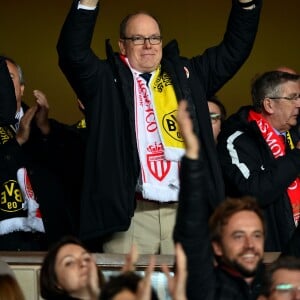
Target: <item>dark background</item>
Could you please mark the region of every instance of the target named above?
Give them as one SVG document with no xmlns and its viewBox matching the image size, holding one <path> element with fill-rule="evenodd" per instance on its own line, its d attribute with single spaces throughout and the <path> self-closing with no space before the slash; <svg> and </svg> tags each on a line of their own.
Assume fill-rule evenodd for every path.
<svg viewBox="0 0 300 300">
<path fill-rule="evenodd" d="M 73 123 L 81 117 L 76 102 L 76 97 L 58 67 L 57 62 L 56 44 L 60 29 L 71 4 L 72 0 L 25 0 L 12 0 L 6 1 L 2 0 L 0 8 L 0 53 L 11 57 L 23 67 L 26 83 L 24 100 L 29 104 L 33 103 L 32 89 L 40 89 L 46 94 L 51 107 L 50 116 L 67 123 Z M 118 0 L 112 1 L 104 0 L 100 2 L 101 8 L 94 35 L 93 48 L 97 55 L 104 57 L 104 39 L 109 38 L 117 51 L 117 44 L 119 25 L 122 18 L 127 14 L 140 9 L 149 11 L 158 17 L 162 25 L 163 30 L 164 44 L 175 37 L 179 42 L 182 56 L 190 56 L 202 53 L 205 49 L 218 43 L 223 35 L 231 3 L 231 0 L 177 0 L 171 1 L 155 0 L 149 1 L 125 0 Z M 224 86 L 218 94 L 224 103 L 229 114 L 234 112 L 239 106 L 250 103 L 250 96 L 249 89 L 251 80 L 256 74 L 285 65 L 295 69 L 300 72 L 299 52 L 300 48 L 299 29 L 299 18 L 300 0 L 264 0 L 264 4 L 257 39 L 250 57 L 233 79 Z"/>
</svg>

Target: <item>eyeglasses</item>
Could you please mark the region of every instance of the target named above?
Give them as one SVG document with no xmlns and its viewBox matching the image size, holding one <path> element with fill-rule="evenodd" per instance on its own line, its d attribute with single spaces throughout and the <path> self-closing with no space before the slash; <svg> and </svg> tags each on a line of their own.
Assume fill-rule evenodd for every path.
<svg viewBox="0 0 300 300">
<path fill-rule="evenodd" d="M 152 36 L 148 37 L 138 36 L 134 36 L 130 37 L 125 37 L 121 39 L 126 40 L 130 40 L 135 45 L 144 45 L 146 41 L 147 39 L 151 45 L 156 45 L 160 44 L 162 40 L 162 36 Z"/>
<path fill-rule="evenodd" d="M 221 114 L 215 113 L 210 113 L 210 117 L 211 121 L 212 124 L 216 124 L 217 122 L 217 121 L 221 120 Z"/>
<path fill-rule="evenodd" d="M 292 299 L 292 298 L 298 290 L 299 292 L 300 290 L 300 286 L 296 286 L 292 284 L 284 283 L 283 283 L 275 286 L 272 290 L 277 292 L 284 297 L 286 297 L 283 299 Z"/>
<path fill-rule="evenodd" d="M 276 100 L 283 99 L 291 101 L 295 100 L 293 101 L 295 101 L 299 99 L 300 99 L 300 93 L 295 93 L 297 94 L 293 94 L 289 96 L 281 96 L 269 97 L 265 97 L 270 99 L 272 100 Z"/>
</svg>

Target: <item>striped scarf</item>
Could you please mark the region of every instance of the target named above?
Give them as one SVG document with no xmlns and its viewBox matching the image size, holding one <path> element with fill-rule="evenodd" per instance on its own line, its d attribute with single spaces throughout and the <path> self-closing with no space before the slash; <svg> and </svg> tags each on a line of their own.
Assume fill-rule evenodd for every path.
<svg viewBox="0 0 300 300">
<path fill-rule="evenodd" d="M 137 145 L 141 167 L 141 174 L 138 185 L 138 190 L 142 192 L 144 198 L 164 202 L 178 200 L 179 182 L 179 168 L 180 160 L 185 151 L 182 137 L 180 136 L 179 129 L 176 119 L 177 107 L 177 101 L 173 86 L 170 77 L 165 73 L 161 73 L 160 66 L 152 75 L 148 85 L 145 79 L 140 76 L 141 73 L 135 70 L 130 66 L 127 58 L 120 57 L 129 67 L 133 75 L 134 87 L 135 124 Z"/>
</svg>

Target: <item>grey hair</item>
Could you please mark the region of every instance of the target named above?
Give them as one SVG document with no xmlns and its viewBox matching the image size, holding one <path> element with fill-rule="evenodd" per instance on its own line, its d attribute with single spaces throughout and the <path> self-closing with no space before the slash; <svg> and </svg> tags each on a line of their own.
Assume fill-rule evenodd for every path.
<svg viewBox="0 0 300 300">
<path fill-rule="evenodd" d="M 19 76 L 19 80 L 21 85 L 25 85 L 25 82 L 22 68 L 11 58 L 6 56 L 3 56 L 4 59 L 9 62 L 13 64 L 17 69 L 18 74 Z"/>
<path fill-rule="evenodd" d="M 255 111 L 262 112 L 263 104 L 263 100 L 268 97 L 276 97 L 281 94 L 282 85 L 290 81 L 295 82 L 300 80 L 300 75 L 294 74 L 278 71 L 270 71 L 264 73 L 256 78 L 253 82 L 251 88 L 252 101 Z"/>
</svg>

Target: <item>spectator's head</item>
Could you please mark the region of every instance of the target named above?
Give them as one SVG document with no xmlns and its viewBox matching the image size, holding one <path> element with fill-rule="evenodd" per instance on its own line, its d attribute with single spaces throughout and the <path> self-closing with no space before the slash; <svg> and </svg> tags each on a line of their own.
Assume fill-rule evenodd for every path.
<svg viewBox="0 0 300 300">
<path fill-rule="evenodd" d="M 215 142 L 217 143 L 217 138 L 221 130 L 221 127 L 222 123 L 226 118 L 226 111 L 225 107 L 216 95 L 215 95 L 208 100 L 208 106 L 213 132 Z"/>
<path fill-rule="evenodd" d="M 11 300 L 25 300 L 25 298 L 20 286 L 15 276 L 15 274 L 9 265 L 4 261 L 0 261 L 0 299 Z"/>
<path fill-rule="evenodd" d="M 221 264 L 237 272 L 247 280 L 251 281 L 257 269 L 263 258 L 264 248 L 264 243 L 265 227 L 262 213 L 256 201 L 251 197 L 246 196 L 239 198 L 228 198 L 217 207 L 209 220 L 209 224 L 212 244 L 216 260 Z"/>
<path fill-rule="evenodd" d="M 15 277 L 15 275 L 13 271 L 9 265 L 4 261 L 0 260 L 0 275 L 10 275 L 11 277 Z"/>
<path fill-rule="evenodd" d="M 80 298 L 84 298 L 89 292 L 88 284 L 90 276 L 95 276 L 100 288 L 103 283 L 103 279 L 102 275 L 98 269 L 95 261 L 92 255 L 82 244 L 79 240 L 73 237 L 64 237 L 48 251 L 45 257 L 41 268 L 40 281 L 40 287 L 42 298 L 49 299 L 66 295 Z"/>
<path fill-rule="evenodd" d="M 112 276 L 103 288 L 100 296 L 100 300 L 136 300 L 136 295 L 140 281 L 143 280 L 141 276 L 135 273 L 130 271 L 131 272 L 125 272 L 120 274 L 116 276 Z M 155 291 L 152 288 L 152 293 L 151 300 L 158 300 L 158 297 Z"/>
<path fill-rule="evenodd" d="M 262 283 L 261 296 L 257 299 L 262 300 L 300 300 L 300 258 L 290 257 L 280 257 L 280 258 L 268 266 L 266 269 Z"/>
<path fill-rule="evenodd" d="M 162 40 L 160 24 L 156 18 L 148 13 L 144 12 L 139 12 L 126 16 L 120 24 L 120 30 L 119 47 L 122 55 L 126 56 L 131 67 L 140 72 L 151 72 L 155 70 L 160 63 L 162 56 Z"/>
<path fill-rule="evenodd" d="M 274 128 L 280 132 L 285 132 L 297 124 L 297 118 L 299 114 L 300 102 L 300 75 L 293 74 L 279 71 L 269 71 L 256 78 L 252 84 L 252 89 L 251 91 L 253 104 L 255 111 L 261 113 L 270 124 Z"/>
<path fill-rule="evenodd" d="M 21 106 L 22 99 L 24 92 L 25 87 L 25 83 L 22 69 L 21 68 L 14 60 L 8 57 L 5 57 L 8 69 L 14 85 L 16 99 L 17 101 L 17 111 L 19 111 Z"/>
<path fill-rule="evenodd" d="M 11 300 L 25 300 L 25 297 L 18 282 L 16 278 L 8 274 L 1 274 L 0 277 L 0 299 Z"/>
<path fill-rule="evenodd" d="M 289 67 L 285 66 L 280 66 L 282 67 L 279 67 L 275 70 L 288 73 L 292 74 L 296 74 L 294 75 L 298 74 L 295 70 Z"/>
</svg>

